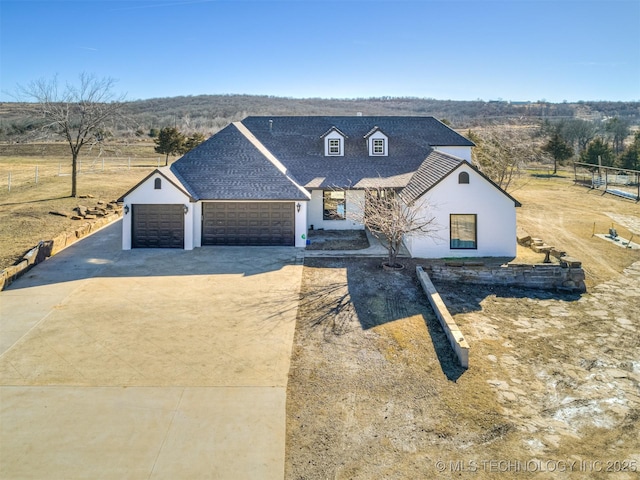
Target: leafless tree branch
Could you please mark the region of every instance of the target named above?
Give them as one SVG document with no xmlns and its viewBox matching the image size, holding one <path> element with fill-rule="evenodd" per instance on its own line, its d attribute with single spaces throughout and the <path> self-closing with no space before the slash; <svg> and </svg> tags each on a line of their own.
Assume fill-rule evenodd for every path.
<svg viewBox="0 0 640 480">
<path fill-rule="evenodd" d="M 420 209 L 415 205 L 406 205 L 399 194 L 395 190 L 380 188 L 370 188 L 365 191 L 363 203 L 351 212 L 352 219 L 361 223 L 377 238 L 384 244 L 388 252 L 387 264 L 391 266 L 398 265 L 397 259 L 404 237 L 408 235 L 436 237 L 439 227 L 429 205 L 422 205 Z"/>
<path fill-rule="evenodd" d="M 57 75 L 50 80 L 42 79 L 32 81 L 28 85 L 17 87 L 20 96 L 39 105 L 39 114 L 44 122 L 42 128 L 64 139 L 69 146 L 72 158 L 72 183 L 71 196 L 77 196 L 77 163 L 80 152 L 84 145 L 96 143 L 102 141 L 107 131 L 107 122 L 118 118 L 123 106 L 124 96 L 116 96 L 114 92 L 115 80 L 108 78 L 100 79 L 91 74 L 81 73 L 77 85 L 67 84 L 61 90 Z"/>
</svg>

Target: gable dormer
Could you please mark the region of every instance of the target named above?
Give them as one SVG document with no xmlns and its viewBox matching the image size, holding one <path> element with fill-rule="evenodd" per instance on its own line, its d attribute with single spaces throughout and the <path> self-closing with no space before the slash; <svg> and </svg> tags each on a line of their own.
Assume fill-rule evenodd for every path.
<svg viewBox="0 0 640 480">
<path fill-rule="evenodd" d="M 384 134 L 380 128 L 376 126 L 369 132 L 363 137 L 366 139 L 369 155 L 370 156 L 388 156 L 388 137 Z"/>
<path fill-rule="evenodd" d="M 334 126 L 326 132 L 320 137 L 324 139 L 324 156 L 344 156 L 345 139 L 348 138 L 344 133 L 340 131 L 337 127 Z"/>
</svg>

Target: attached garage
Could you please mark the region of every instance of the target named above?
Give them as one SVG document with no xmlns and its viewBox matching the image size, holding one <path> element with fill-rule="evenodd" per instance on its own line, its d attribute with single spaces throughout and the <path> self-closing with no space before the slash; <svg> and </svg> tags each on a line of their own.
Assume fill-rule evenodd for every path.
<svg viewBox="0 0 640 480">
<path fill-rule="evenodd" d="M 184 205 L 180 204 L 133 204 L 131 208 L 132 216 L 132 248 L 184 248 Z"/>
<path fill-rule="evenodd" d="M 202 245 L 244 245 L 267 246 L 295 246 L 295 238 L 294 204 L 290 202 L 203 202 L 202 207 Z"/>
</svg>

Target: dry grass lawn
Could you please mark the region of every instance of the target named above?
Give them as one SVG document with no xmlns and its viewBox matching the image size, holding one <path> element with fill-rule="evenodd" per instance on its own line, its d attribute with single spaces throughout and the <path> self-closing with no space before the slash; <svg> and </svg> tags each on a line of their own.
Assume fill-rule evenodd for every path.
<svg viewBox="0 0 640 480">
<path fill-rule="evenodd" d="M 79 204 L 92 207 L 98 200 L 111 201 L 118 198 L 153 170 L 157 165 L 158 155 L 153 152 L 153 144 L 146 143 L 131 146 L 123 145 L 111 148 L 99 158 L 94 151 L 82 158 L 82 169 L 78 179 L 78 195 L 93 195 L 92 199 L 71 198 L 70 156 L 66 155 L 64 145 L 58 144 L 0 146 L 0 269 L 12 264 L 41 240 L 48 240 L 65 231 L 72 229 L 76 221 L 48 213 L 52 211 L 70 212 Z M 11 173 L 11 190 L 9 191 L 8 178 Z M 38 167 L 38 184 L 35 176 L 36 166 Z"/>
<path fill-rule="evenodd" d="M 637 204 L 572 185 L 570 178 L 527 177 L 512 193 L 524 204 L 518 213 L 519 226 L 584 262 L 589 292 L 585 295 L 456 284 L 436 285 L 471 347 L 469 370 L 459 368 L 444 334 L 414 276 L 416 260 L 407 260 L 404 272 L 383 272 L 378 260 L 351 258 L 331 259 L 307 258 L 305 265 L 288 388 L 286 479 L 542 478 L 597 478 L 636 479 L 640 470 L 640 442 L 637 431 L 640 420 L 640 348 L 640 252 L 623 249 L 592 235 L 594 221 L 598 232 L 606 232 L 613 221 L 621 236 L 640 235 L 640 209 Z M 520 248 L 518 261 L 541 261 L 544 256 Z"/>
</svg>

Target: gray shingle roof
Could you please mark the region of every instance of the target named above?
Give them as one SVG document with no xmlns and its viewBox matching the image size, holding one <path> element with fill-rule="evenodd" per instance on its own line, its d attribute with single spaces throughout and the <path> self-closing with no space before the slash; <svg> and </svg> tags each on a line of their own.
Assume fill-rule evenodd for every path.
<svg viewBox="0 0 640 480">
<path fill-rule="evenodd" d="M 305 200 L 309 198 L 301 188 L 367 188 L 371 187 L 402 188 L 410 184 L 407 192 L 418 196 L 425 191 L 417 192 L 426 180 L 442 173 L 446 160 L 433 153 L 433 146 L 474 146 L 471 142 L 432 117 L 293 116 L 281 117 L 253 116 L 228 126 L 185 155 L 171 166 L 171 171 L 195 200 Z M 325 156 L 323 135 L 335 128 L 345 135 L 343 156 Z M 388 138 L 388 156 L 370 156 L 365 137 L 377 130 L 383 131 Z M 428 171 L 428 156 L 434 163 L 432 172 Z"/>
<path fill-rule="evenodd" d="M 369 186 L 394 187 L 399 188 L 404 187 L 429 153 L 432 146 L 473 146 L 473 143 L 432 117 L 409 117 L 323 116 L 253 116 L 245 118 L 242 122 L 257 138 L 267 148 L 285 165 L 300 184 L 308 188 L 338 187 L 343 188 L 363 188 Z M 344 156 L 324 157 L 324 140 L 320 137 L 334 127 L 345 135 Z M 376 126 L 388 136 L 388 156 L 370 157 L 365 137 Z"/>
<path fill-rule="evenodd" d="M 461 159 L 432 149 L 401 193 L 402 199 L 408 204 L 412 203 L 441 180 L 449 174 L 464 161 Z"/>
<path fill-rule="evenodd" d="M 186 154 L 171 166 L 171 170 L 196 200 L 309 200 L 307 196 L 242 134 L 235 125 L 231 124 Z"/>
<path fill-rule="evenodd" d="M 441 181 L 455 171 L 461 164 L 465 164 L 482 177 L 513 202 L 516 207 L 521 207 L 520 203 L 474 166 L 467 161 L 446 153 L 433 150 L 427 157 L 408 183 L 406 187 L 400 192 L 400 196 L 409 205 L 431 189 Z"/>
</svg>

